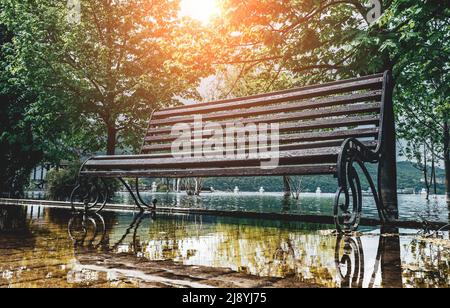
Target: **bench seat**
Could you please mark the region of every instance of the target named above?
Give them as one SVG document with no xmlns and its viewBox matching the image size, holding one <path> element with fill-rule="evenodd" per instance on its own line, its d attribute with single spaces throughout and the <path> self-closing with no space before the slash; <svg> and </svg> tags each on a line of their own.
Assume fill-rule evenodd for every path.
<svg viewBox="0 0 450 308">
<path fill-rule="evenodd" d="M 211 167 L 223 168 L 244 166 L 260 166 L 262 162 L 270 160 L 270 154 L 262 155 L 257 157 L 233 158 L 214 157 L 188 158 L 144 158 L 137 156 L 127 158 L 113 159 L 98 159 L 88 161 L 85 166 L 87 170 L 92 166 L 98 170 L 115 168 L 116 169 L 126 170 L 139 168 L 156 169 L 168 169 L 183 168 L 188 169 L 193 168 L 197 169 Z M 310 163 L 319 163 L 336 162 L 340 151 L 340 147 L 332 147 L 328 148 L 322 148 L 279 152 L 279 165 L 298 165 Z"/>
<path fill-rule="evenodd" d="M 336 164 L 315 164 L 313 165 L 291 165 L 286 167 L 281 166 L 271 170 L 265 170 L 258 167 L 241 167 L 219 168 L 205 168 L 193 170 L 189 169 L 153 169 L 155 170 L 146 169 L 95 171 L 85 171 L 81 172 L 81 176 L 86 176 L 110 178 L 128 177 L 135 178 L 188 178 L 203 177 L 207 178 L 220 177 L 235 177 L 268 176 L 283 176 L 288 175 L 292 176 L 299 175 L 315 175 L 336 174 Z"/>
</svg>

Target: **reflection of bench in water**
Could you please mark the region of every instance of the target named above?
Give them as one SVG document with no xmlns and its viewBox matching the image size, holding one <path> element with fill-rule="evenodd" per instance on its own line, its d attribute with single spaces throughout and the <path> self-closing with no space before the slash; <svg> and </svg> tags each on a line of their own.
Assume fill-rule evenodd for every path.
<svg viewBox="0 0 450 308">
<path fill-rule="evenodd" d="M 106 202 L 108 194 L 107 185 L 101 185 L 105 178 L 118 178 L 129 191 L 138 207 L 154 209 L 156 203 L 148 204 L 140 197 L 138 178 L 174 178 L 315 175 L 335 175 L 339 189 L 334 206 L 334 215 L 337 228 L 355 230 L 359 225 L 362 208 L 362 189 L 357 167 L 367 179 L 382 221 L 397 218 L 395 130 L 392 100 L 393 81 L 390 72 L 380 74 L 241 98 L 170 108 L 154 112 L 149 123 L 149 128 L 139 155 L 118 156 L 98 156 L 85 161 L 79 173 L 79 184 L 72 194 L 71 200 L 82 190 L 87 191 L 82 199 L 87 209 L 96 207 L 99 203 L 98 196 Z M 364 166 L 368 163 L 378 163 L 378 189 Z M 260 137 L 269 135 L 268 126 L 275 135 L 275 140 L 261 141 Z M 135 192 L 124 178 L 136 178 Z M 223 136 L 228 126 L 234 128 L 233 133 Z M 266 127 L 264 134 L 255 127 Z M 181 145 L 179 138 L 185 136 L 185 130 L 187 136 Z M 171 129 L 184 126 L 174 134 Z M 173 153 L 182 146 L 182 153 Z M 205 150 L 204 143 L 211 145 Z"/>
<path fill-rule="evenodd" d="M 337 236 L 334 248 L 334 259 L 337 282 L 341 287 L 372 287 L 380 285 L 390 287 L 402 287 L 402 271 L 400 259 L 400 242 L 398 233 L 394 230 L 379 236 L 376 256 L 373 250 L 364 251 L 363 242 L 371 237 L 362 238 L 358 236 Z M 119 228 L 120 232 L 112 244 L 107 233 L 112 231 L 110 226 L 106 226 L 103 217 L 99 215 L 89 215 L 80 214 L 73 216 L 69 223 L 68 230 L 75 245 L 77 254 L 80 260 L 90 260 L 85 254 L 88 250 L 95 259 L 96 252 L 117 256 L 142 257 L 144 244 L 139 228 L 148 227 L 143 220 L 148 219 L 148 215 L 141 213 L 134 216 L 132 221 L 125 230 Z M 259 246 L 258 250 L 266 248 L 264 253 L 272 258 L 256 265 L 262 275 L 274 275 L 278 277 L 285 277 L 276 275 L 285 269 L 286 277 L 290 277 L 299 269 L 310 263 L 298 264 L 302 260 L 297 257 L 303 246 L 295 242 L 295 237 L 288 237 L 277 242 L 277 246 Z M 231 239 L 239 242 L 239 238 L 226 238 L 226 245 L 232 247 Z M 158 226 L 153 225 L 154 230 L 148 234 L 158 235 Z M 248 274 L 253 273 L 242 266 L 238 270 Z M 209 250 L 208 243 L 203 243 L 204 245 L 196 249 Z M 312 282 L 325 282 L 323 277 L 319 277 Z M 152 248 L 158 249 L 156 242 L 152 242 Z M 155 259 L 150 258 L 145 262 L 154 262 L 151 260 L 160 260 L 159 257 Z M 241 251 L 244 255 L 249 253 L 253 255 L 251 251 Z M 366 264 L 368 260 L 374 260 L 374 263 Z M 224 264 L 229 264 L 230 260 L 224 260 Z M 333 272 L 332 268 L 328 268 L 328 272 Z M 328 256 L 333 260 L 333 253 Z M 183 238 L 174 237 L 177 239 L 183 241 Z M 157 238 L 145 239 L 151 241 Z M 156 218 L 151 216 L 152 221 Z M 190 223 L 194 222 L 193 217 Z M 321 260 L 325 265 L 325 260 Z"/>
<path fill-rule="evenodd" d="M 107 226 L 103 217 L 103 216 L 97 213 L 75 213 L 68 222 L 68 230 L 69 236 L 72 240 L 76 249 L 80 248 L 95 249 L 101 248 L 113 251 L 122 244 L 129 235 L 133 233 L 132 242 L 134 248 L 137 247 L 137 233 L 142 221 L 146 216 L 150 216 L 152 220 L 156 218 L 155 213 L 148 214 L 143 212 L 141 212 L 134 216 L 132 222 L 126 230 L 122 237 L 115 243 L 111 245 L 108 241 L 107 234 Z"/>
<path fill-rule="evenodd" d="M 362 241 L 360 237 L 342 236 L 338 236 L 335 249 L 335 261 L 336 267 L 341 283 L 341 287 L 356 288 L 362 288 L 367 269 L 365 265 L 365 258 Z M 397 288 L 402 286 L 402 273 L 400 253 L 400 241 L 399 236 L 394 233 L 385 234 L 381 234 L 379 238 L 378 248 L 373 271 L 366 287 L 373 288 L 378 274 L 381 270 L 381 281 L 383 286 Z"/>
</svg>

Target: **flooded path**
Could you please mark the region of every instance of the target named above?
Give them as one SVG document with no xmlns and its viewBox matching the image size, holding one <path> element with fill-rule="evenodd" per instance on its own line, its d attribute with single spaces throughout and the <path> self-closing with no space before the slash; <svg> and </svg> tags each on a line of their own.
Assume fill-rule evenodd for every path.
<svg viewBox="0 0 450 308">
<path fill-rule="evenodd" d="M 298 201 L 292 198 L 287 199 L 283 197 L 283 193 L 251 193 L 241 192 L 237 194 L 221 192 L 213 193 L 203 193 L 199 196 L 188 196 L 185 192 L 181 193 L 160 193 L 142 192 L 143 198 L 149 201 L 155 198 L 158 199 L 158 203 L 159 207 L 164 207 L 185 208 L 227 211 L 270 213 L 302 215 L 332 215 L 334 201 L 335 195 L 324 193 L 319 194 L 311 193 L 303 193 Z M 423 195 L 410 195 L 402 194 L 398 196 L 399 200 L 400 220 L 419 221 L 423 220 L 446 223 L 450 222 L 450 205 L 446 201 L 445 196 L 432 196 L 428 202 Z M 367 218 L 378 219 L 378 214 L 372 195 L 365 195 L 363 198 L 363 217 Z M 120 204 L 134 204 L 134 203 L 129 193 L 118 192 L 113 199 L 113 203 Z M 30 199 L 45 200 L 45 193 L 41 192 L 28 192 L 26 198 Z"/>
<path fill-rule="evenodd" d="M 450 244 L 448 231 L 432 239 L 422 237 L 412 230 L 382 230 L 371 228 L 361 228 L 361 233 L 348 237 L 338 237 L 332 234 L 333 226 L 310 224 L 185 215 L 136 215 L 132 213 L 107 212 L 99 216 L 72 216 L 68 210 L 35 206 L 0 206 L 0 287 L 221 287 L 450 287 Z"/>
</svg>

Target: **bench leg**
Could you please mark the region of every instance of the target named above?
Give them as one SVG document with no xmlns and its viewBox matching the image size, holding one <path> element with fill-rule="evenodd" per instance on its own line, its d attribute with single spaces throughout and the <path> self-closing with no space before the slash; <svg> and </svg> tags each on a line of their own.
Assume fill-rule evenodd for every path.
<svg viewBox="0 0 450 308">
<path fill-rule="evenodd" d="M 383 124 L 381 127 L 382 135 L 381 144 L 382 142 L 381 155 L 378 171 L 378 179 L 379 197 L 387 216 L 389 222 L 397 220 L 399 215 L 398 207 L 397 188 L 396 139 L 395 118 L 394 114 L 393 93 L 394 83 L 391 72 L 390 72 L 384 76 L 385 88 L 385 94 L 383 98 L 384 104 L 384 111 Z"/>
<path fill-rule="evenodd" d="M 126 188 L 132 197 L 136 205 L 140 210 L 140 211 L 144 211 L 145 209 L 146 208 L 155 211 L 156 209 L 157 200 L 155 198 L 152 202 L 152 205 L 150 205 L 144 201 L 140 194 L 138 182 L 138 178 L 136 178 L 136 195 L 133 191 L 130 186 L 123 178 L 118 178 L 121 182 Z"/>
<path fill-rule="evenodd" d="M 337 232 L 351 232 L 357 230 L 360 222 L 362 210 L 362 192 L 360 180 L 355 168 L 353 166 L 352 162 L 350 162 L 347 167 L 344 174 L 345 180 L 340 183 L 339 188 L 336 194 L 333 214 Z M 342 196 L 344 196 L 344 203 L 341 203 Z M 351 191 L 351 197 L 349 191 Z"/>
<path fill-rule="evenodd" d="M 111 250 L 113 250 L 117 249 L 132 232 L 133 234 L 133 240 L 132 242 L 134 254 L 138 252 L 138 242 L 139 244 L 138 237 L 138 231 L 141 225 L 141 224 L 146 216 L 146 213 L 142 211 L 136 215 L 134 217 L 131 223 L 125 231 L 125 232 L 119 240 L 113 245 L 112 246 Z M 152 222 L 156 219 L 156 218 L 153 211 L 150 216 Z"/>
<path fill-rule="evenodd" d="M 139 178 L 136 178 L 135 187 L 136 185 L 136 193 L 139 200 L 143 205 L 152 210 L 156 210 L 156 206 L 158 201 L 156 200 L 158 199 L 153 199 L 152 201 L 152 205 L 150 205 L 147 203 L 143 201 L 143 199 L 140 194 L 139 185 Z"/>
<path fill-rule="evenodd" d="M 134 216 L 133 220 L 120 239 L 112 246 L 112 250 L 114 250 L 123 243 L 123 241 L 127 238 L 129 234 L 133 231 L 133 243 L 135 240 L 136 235 L 141 223 L 142 223 L 144 216 L 145 218 L 145 214 L 142 210 L 139 214 Z"/>
<path fill-rule="evenodd" d="M 345 231 L 345 232 L 357 230 L 360 222 L 362 210 L 362 192 L 360 180 L 357 172 L 355 166 L 359 166 L 367 180 L 371 189 L 381 222 L 385 223 L 387 215 L 382 202 L 370 174 L 364 164 L 364 162 L 373 162 L 372 157 L 369 156 L 370 153 L 365 151 L 364 147 L 357 140 L 349 139 L 344 144 L 338 160 L 338 168 L 337 175 L 339 188 L 336 194 L 334 209 L 334 218 L 337 230 L 339 232 Z M 344 203 L 341 203 L 342 196 L 344 196 Z M 351 199 L 349 189 L 351 192 Z"/>
<path fill-rule="evenodd" d="M 75 199 L 77 194 L 81 193 L 82 195 L 81 200 L 84 206 L 84 212 L 86 213 L 91 210 L 100 207 L 94 213 L 98 213 L 102 211 L 106 205 L 109 198 L 109 192 L 107 184 L 103 178 L 99 179 L 79 177 L 76 185 L 71 194 L 70 199 L 71 207 L 73 212 L 77 212 L 75 205 Z"/>
</svg>

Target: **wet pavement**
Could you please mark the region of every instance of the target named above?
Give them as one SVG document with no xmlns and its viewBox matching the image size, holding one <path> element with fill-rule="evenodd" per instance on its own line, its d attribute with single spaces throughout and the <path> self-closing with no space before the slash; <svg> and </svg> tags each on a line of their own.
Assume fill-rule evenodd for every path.
<svg viewBox="0 0 450 308">
<path fill-rule="evenodd" d="M 36 206 L 2 206 L 0 208 L 0 287 L 232 287 L 450 287 L 450 242 L 448 232 L 439 233 L 429 238 L 422 236 L 415 230 L 382 230 L 362 227 L 360 233 L 345 237 L 333 235 L 333 226 L 300 223 L 185 215 L 159 215 L 108 212 L 94 216 L 72 215 L 67 209 L 47 208 Z"/>
</svg>

